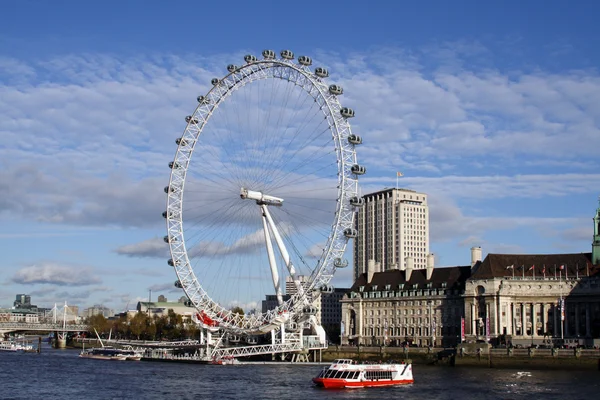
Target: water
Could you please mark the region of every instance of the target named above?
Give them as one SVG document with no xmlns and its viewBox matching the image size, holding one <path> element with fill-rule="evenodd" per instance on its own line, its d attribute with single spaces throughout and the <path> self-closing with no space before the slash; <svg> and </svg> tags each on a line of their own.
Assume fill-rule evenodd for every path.
<svg viewBox="0 0 600 400">
<path fill-rule="evenodd" d="M 597 398 L 600 388 L 600 371 L 550 371 L 449 367 L 413 366 L 415 384 L 408 386 L 331 391 L 313 387 L 311 380 L 323 367 L 318 365 L 254 365 L 220 366 L 152 362 L 108 361 L 79 359 L 77 350 L 55 350 L 45 347 L 41 354 L 0 352 L 0 399 L 139 399 L 278 399 L 381 399 L 385 398 L 418 399 L 556 399 L 564 400 Z"/>
</svg>

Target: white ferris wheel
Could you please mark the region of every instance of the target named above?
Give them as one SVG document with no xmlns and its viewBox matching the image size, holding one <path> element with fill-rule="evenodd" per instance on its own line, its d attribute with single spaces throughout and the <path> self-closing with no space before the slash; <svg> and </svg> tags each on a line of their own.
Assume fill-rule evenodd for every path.
<svg viewBox="0 0 600 400">
<path fill-rule="evenodd" d="M 349 265 L 344 255 L 348 241 L 358 235 L 353 225 L 356 208 L 364 205 L 358 191 L 358 176 L 365 173 L 365 168 L 357 162 L 355 147 L 363 142 L 359 135 L 352 134 L 349 119 L 355 115 L 351 108 L 341 106 L 339 99 L 343 92 L 341 85 L 327 85 L 328 69 L 321 67 L 311 70 L 311 57 L 301 56 L 296 59 L 291 51 L 283 50 L 278 58 L 273 50 L 264 50 L 261 60 L 252 55 L 245 56 L 243 66 L 229 65 L 225 77 L 213 79 L 211 90 L 197 98 L 198 104 L 193 113 L 185 118 L 187 125 L 182 135 L 176 141 L 178 147 L 173 161 L 169 163 L 171 174 L 167 192 L 167 209 L 163 214 L 167 222 L 167 235 L 164 239 L 169 245 L 171 257 L 168 261 L 178 275 L 175 284 L 186 292 L 189 304 L 197 309 L 197 318 L 206 327 L 214 327 L 238 334 L 254 335 L 271 331 L 282 325 L 294 330 L 315 319 L 315 301 L 323 291 L 331 291 L 330 281 L 337 269 Z M 275 308 L 261 313 L 261 301 L 269 294 Z M 245 313 L 233 312 L 236 306 L 244 309 Z"/>
</svg>

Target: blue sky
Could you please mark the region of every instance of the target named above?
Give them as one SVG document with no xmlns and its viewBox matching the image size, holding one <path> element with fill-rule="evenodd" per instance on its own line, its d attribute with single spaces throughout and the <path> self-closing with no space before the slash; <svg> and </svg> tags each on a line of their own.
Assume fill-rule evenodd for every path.
<svg viewBox="0 0 600 400">
<path fill-rule="evenodd" d="M 0 7 L 0 234 L 0 306 L 11 306 L 16 293 L 29 293 L 39 305 L 67 302 L 84 307 L 101 302 L 119 311 L 148 296 L 148 289 L 176 300 L 182 293 L 173 289 L 174 273 L 165 263 L 164 249 L 158 244 L 164 234 L 164 187 L 168 182 L 167 163 L 174 157 L 174 140 L 184 129 L 183 117 L 194 111 L 196 95 L 208 91 L 211 78 L 224 75 L 226 64 L 241 63 L 244 53 L 259 55 L 263 49 L 292 49 L 297 55 L 305 54 L 331 70 L 331 81 L 344 85 L 344 103 L 357 109 L 352 128 L 366 139 L 357 156 L 369 169 L 361 184 L 363 193 L 395 185 L 395 171 L 404 171 L 401 185 L 430 194 L 431 246 L 438 266 L 469 264 L 469 247 L 480 244 L 484 252 L 521 253 L 590 252 L 593 216 L 600 193 L 600 90 L 599 59 L 600 31 L 594 19 L 600 12 L 600 6 L 590 1 L 481 2 L 477 1 L 363 2 L 285 3 L 281 2 L 239 3 L 109 1 L 99 2 L 3 1 Z M 334 277 L 334 285 L 348 286 L 348 273 Z"/>
</svg>

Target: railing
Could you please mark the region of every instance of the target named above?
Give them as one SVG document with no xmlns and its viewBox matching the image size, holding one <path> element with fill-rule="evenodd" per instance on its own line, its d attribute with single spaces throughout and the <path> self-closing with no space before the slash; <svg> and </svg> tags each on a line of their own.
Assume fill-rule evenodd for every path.
<svg viewBox="0 0 600 400">
<path fill-rule="evenodd" d="M 38 323 L 16 322 L 0 322 L 0 331 L 57 331 L 84 332 L 89 330 L 89 326 L 82 324 L 69 324 L 63 325 L 63 323 Z"/>
</svg>

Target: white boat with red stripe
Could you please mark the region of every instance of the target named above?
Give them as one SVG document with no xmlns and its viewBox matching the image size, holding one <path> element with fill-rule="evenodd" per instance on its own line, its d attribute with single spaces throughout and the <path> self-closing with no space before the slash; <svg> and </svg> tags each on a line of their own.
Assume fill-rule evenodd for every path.
<svg viewBox="0 0 600 400">
<path fill-rule="evenodd" d="M 358 363 L 350 359 L 335 359 L 332 364 L 321 371 L 317 377 L 313 378 L 313 382 L 318 386 L 326 388 L 354 388 L 388 386 L 403 385 L 414 383 L 411 363 L 389 363 L 385 364 L 381 363 Z"/>
</svg>

